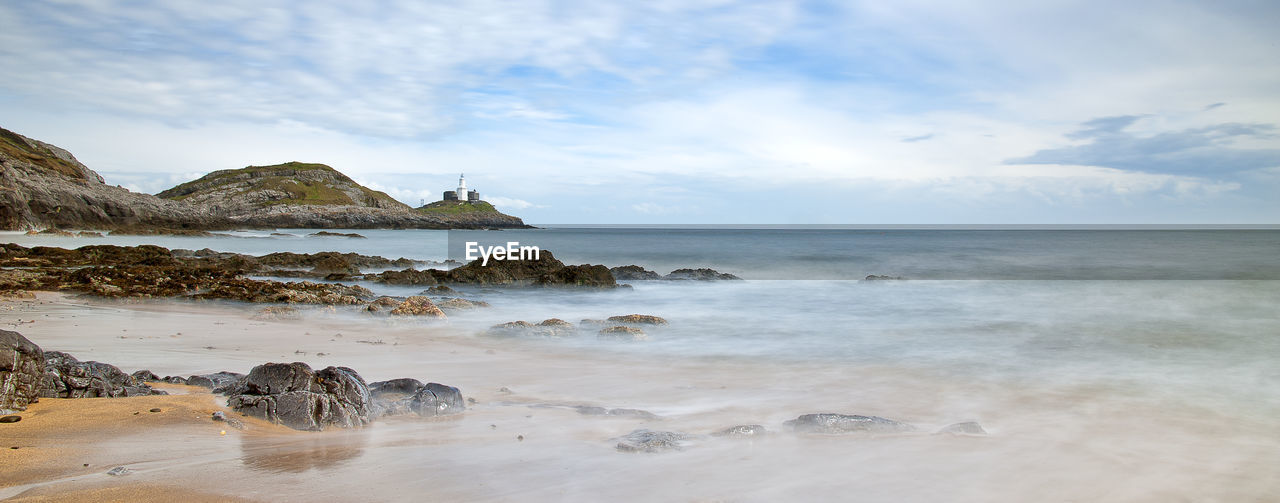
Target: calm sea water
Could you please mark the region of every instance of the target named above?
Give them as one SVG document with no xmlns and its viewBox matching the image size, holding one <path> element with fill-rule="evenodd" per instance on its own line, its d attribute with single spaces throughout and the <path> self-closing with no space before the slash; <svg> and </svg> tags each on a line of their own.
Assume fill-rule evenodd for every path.
<svg viewBox="0 0 1280 503">
<path fill-rule="evenodd" d="M 311 230 L 254 231 L 209 238 L 155 237 L 72 238 L 5 233 L 0 239 L 25 245 L 141 244 L 249 253 L 338 251 L 432 260 L 458 255 L 462 241 L 494 244 L 515 241 L 551 250 L 566 263 L 635 264 L 663 273 L 682 267 L 709 267 L 746 278 L 740 282 L 633 282 L 633 288 L 606 292 L 480 289 L 463 291 L 465 296 L 490 302 L 493 308 L 455 313 L 449 323 L 480 335 L 492 324 L 520 319 L 534 322 L 553 317 L 574 321 L 632 313 L 656 314 L 671 320 L 671 326 L 651 329 L 648 343 L 624 344 L 583 336 L 540 342 L 567 350 L 793 362 L 815 361 L 925 368 L 970 379 L 1029 379 L 1078 384 L 1099 383 L 1123 387 L 1150 398 L 1193 397 L 1200 403 L 1243 407 L 1260 414 L 1280 411 L 1280 299 L 1280 230 L 1088 230 L 830 229 L 552 228 L 535 230 L 472 232 L 361 230 L 367 239 L 307 237 Z M 380 294 L 413 295 L 422 289 L 366 284 Z M 857 281 L 869 274 L 903 276 L 911 281 Z"/>
</svg>

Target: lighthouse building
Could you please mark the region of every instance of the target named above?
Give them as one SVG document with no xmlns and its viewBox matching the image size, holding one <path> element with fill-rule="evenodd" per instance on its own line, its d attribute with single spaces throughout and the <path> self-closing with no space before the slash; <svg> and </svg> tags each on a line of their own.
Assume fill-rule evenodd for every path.
<svg viewBox="0 0 1280 503">
<path fill-rule="evenodd" d="M 454 201 L 477 202 L 481 201 L 477 190 L 468 190 L 466 186 L 464 175 L 460 175 L 459 183 L 456 190 L 445 191 L 443 194 L 443 200 L 448 201 Z"/>
</svg>

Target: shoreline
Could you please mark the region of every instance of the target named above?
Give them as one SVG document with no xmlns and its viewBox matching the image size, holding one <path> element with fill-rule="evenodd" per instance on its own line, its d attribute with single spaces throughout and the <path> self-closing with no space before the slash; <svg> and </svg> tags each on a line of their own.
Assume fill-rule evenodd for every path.
<svg viewBox="0 0 1280 503">
<path fill-rule="evenodd" d="M 816 362 L 806 364 L 584 351 L 525 340 L 483 336 L 445 325 L 318 317 L 292 321 L 257 321 L 243 305 L 150 300 L 140 304 L 96 302 L 62 293 L 37 292 L 35 300 L 4 300 L 0 305 L 4 320 L 36 320 L 16 328 L 42 347 L 117 365 L 126 372 L 146 368 L 162 375 L 246 370 L 265 361 L 306 361 L 314 366 L 349 365 L 369 381 L 407 377 L 456 385 L 473 403 L 460 415 L 429 419 L 390 417 L 360 429 L 298 432 L 267 424 L 221 435 L 208 415 L 226 403 L 224 397 L 198 394 L 106 399 L 41 399 L 21 422 L 4 427 L 38 428 L 52 409 L 68 412 L 64 424 L 103 434 L 78 438 L 72 445 L 96 456 L 89 467 L 32 458 L 32 475 L 0 478 L 5 489 L 37 483 L 20 497 L 44 501 L 113 494 L 134 486 L 152 490 L 135 499 L 194 498 L 299 501 L 322 497 L 394 500 L 429 491 L 435 498 L 469 500 L 590 500 L 640 494 L 669 499 L 725 498 L 747 500 L 828 496 L 835 491 L 861 490 L 872 500 L 911 498 L 963 501 L 1022 500 L 1049 493 L 1082 500 L 1157 499 L 1163 496 L 1239 499 L 1280 491 L 1269 470 L 1280 458 L 1273 419 L 1133 399 L 1124 389 L 961 379 L 907 366 L 856 366 Z M 789 432 L 783 422 L 817 411 L 874 415 L 912 423 L 918 431 L 892 434 L 813 435 Z M 613 446 L 636 429 L 692 434 L 688 448 L 662 453 L 623 453 Z M 192 414 L 173 424 L 137 423 L 164 417 L 133 417 L 143 402 Z M 714 438 L 708 434 L 738 424 L 762 424 L 771 434 L 753 439 Z M 987 436 L 933 434 L 950 423 L 978 420 Z M 655 417 L 588 415 L 581 407 L 640 409 Z M 15 452 L 25 457 L 68 441 L 50 435 Z M 116 465 L 139 468 L 127 477 L 109 477 L 103 473 Z M 356 342 L 371 336 L 385 339 L 383 346 Z"/>
</svg>

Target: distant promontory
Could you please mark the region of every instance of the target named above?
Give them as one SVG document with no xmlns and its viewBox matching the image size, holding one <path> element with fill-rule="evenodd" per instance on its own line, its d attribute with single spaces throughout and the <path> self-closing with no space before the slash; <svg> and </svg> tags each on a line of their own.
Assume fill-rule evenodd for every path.
<svg viewBox="0 0 1280 503">
<path fill-rule="evenodd" d="M 217 171 L 152 196 L 105 184 L 102 177 L 61 148 L 0 128 L 0 230 L 63 228 L 174 232 L 224 229 L 241 227 L 474 229 L 527 227 L 520 218 L 504 214 L 485 201 L 440 201 L 415 209 L 383 193 L 364 187 L 328 165 L 296 162 Z"/>
</svg>

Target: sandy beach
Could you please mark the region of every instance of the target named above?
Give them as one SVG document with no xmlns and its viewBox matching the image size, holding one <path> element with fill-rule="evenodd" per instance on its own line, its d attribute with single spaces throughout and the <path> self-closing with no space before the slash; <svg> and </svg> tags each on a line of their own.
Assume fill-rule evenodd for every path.
<svg viewBox="0 0 1280 503">
<path fill-rule="evenodd" d="M 6 328 L 20 330 L 43 347 L 118 365 L 128 372 L 146 367 L 163 376 L 228 370 L 242 372 L 265 361 L 304 361 L 316 368 L 336 364 L 354 368 L 370 381 L 406 376 L 454 385 L 475 402 L 461 415 L 430 419 L 394 417 L 351 431 L 298 432 L 246 417 L 243 431 L 209 420 L 224 400 L 199 387 L 169 386 L 170 396 L 99 399 L 41 399 L 17 423 L 0 425 L 5 469 L 0 478 L 0 495 L 21 501 L 120 500 L 211 500 L 300 501 L 322 498 L 385 501 L 412 499 L 487 501 L 631 499 L 757 501 L 797 498 L 829 499 L 842 494 L 867 500 L 1028 501 L 1251 501 L 1280 489 L 1273 467 L 1280 462 L 1275 419 L 1137 400 L 1126 389 L 964 380 L 922 369 L 670 358 L 633 357 L 623 364 L 606 354 L 560 353 L 534 342 L 465 333 L 446 324 L 360 319 L 318 308 L 299 321 L 253 320 L 254 308 L 236 304 L 159 301 L 116 303 L 42 292 L 37 299 L 9 300 L 0 308 Z M 892 434 L 808 435 L 787 432 L 782 422 L 814 411 L 876 415 L 913 423 L 918 431 Z M 639 428 L 693 434 L 683 451 L 626 454 L 615 449 L 617 438 Z M 761 424 L 774 434 L 754 439 L 717 438 L 707 434 L 738 424 Z M 657 418 L 585 415 L 573 406 L 645 409 Z M 980 436 L 933 434 L 937 429 L 958 421 L 979 421 L 989 434 Z M 131 471 L 124 476 L 105 474 L 118 465 Z"/>
</svg>

